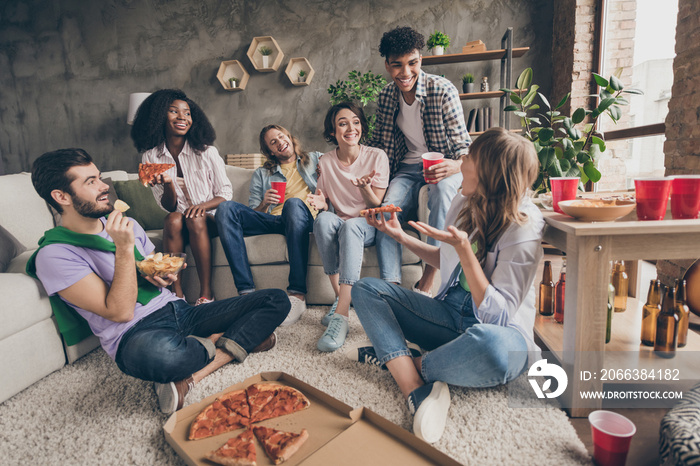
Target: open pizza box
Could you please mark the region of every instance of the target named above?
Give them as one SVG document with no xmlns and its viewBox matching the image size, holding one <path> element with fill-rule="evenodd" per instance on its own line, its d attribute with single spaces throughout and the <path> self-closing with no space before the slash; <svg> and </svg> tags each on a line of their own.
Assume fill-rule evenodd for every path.
<svg viewBox="0 0 700 466">
<path fill-rule="evenodd" d="M 203 439 L 191 441 L 187 439 L 190 425 L 199 412 L 224 393 L 243 388 L 260 381 L 273 381 L 296 388 L 306 395 L 311 403 L 309 408 L 293 414 L 266 420 L 256 424 L 296 433 L 306 428 L 310 436 L 302 446 L 284 465 L 385 465 L 389 464 L 434 465 L 460 465 L 456 461 L 410 433 L 366 408 L 355 409 L 294 377 L 282 372 L 263 372 L 172 414 L 164 426 L 166 440 L 188 465 L 214 465 L 205 458 L 205 454 L 222 446 L 229 439 L 241 433 L 242 429 Z M 256 441 L 257 465 L 270 465 L 274 464 L 265 453 L 260 444 Z"/>
</svg>

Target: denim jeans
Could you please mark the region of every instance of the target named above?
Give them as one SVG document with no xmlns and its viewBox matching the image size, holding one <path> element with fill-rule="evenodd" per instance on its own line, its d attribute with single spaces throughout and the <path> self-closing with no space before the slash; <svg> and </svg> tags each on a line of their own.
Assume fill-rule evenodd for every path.
<svg viewBox="0 0 700 466">
<path fill-rule="evenodd" d="M 364 217 L 354 218 L 343 220 L 334 213 L 326 211 L 319 214 L 314 223 L 314 235 L 324 267 L 324 272 L 328 275 L 339 274 L 339 283 L 352 285 L 360 278 L 364 248 L 374 244 L 376 229 L 368 225 Z"/>
<path fill-rule="evenodd" d="M 516 329 L 497 325 L 480 323 L 474 314 L 471 294 L 459 286 L 453 287 L 442 302 L 376 278 L 362 278 L 352 289 L 352 299 L 357 314 L 366 333 L 372 342 L 379 360 L 383 363 L 400 356 L 411 356 L 406 339 L 429 351 L 422 356 L 422 377 L 426 383 L 437 381 L 464 387 L 490 387 L 509 382 L 525 370 L 527 363 L 527 345 L 525 339 Z"/>
<path fill-rule="evenodd" d="M 270 289 L 197 306 L 192 306 L 183 300 L 174 301 L 144 318 L 126 332 L 119 345 L 115 360 L 119 368 L 128 375 L 144 380 L 165 383 L 184 379 L 203 368 L 214 359 L 216 347 L 207 337 L 216 333 L 224 333 L 216 344 L 227 350 L 241 363 L 247 354 L 267 338 L 287 316 L 291 305 L 284 290 Z"/>
<path fill-rule="evenodd" d="M 403 165 L 391 181 L 384 199 L 383 205 L 393 204 L 403 209 L 397 215 L 399 221 L 404 222 L 408 220 L 404 217 L 417 208 L 419 192 L 422 186 L 426 184 L 422 172 L 422 164 L 414 164 L 410 165 Z M 451 203 L 460 188 L 463 176 L 459 173 L 442 180 L 436 184 L 428 184 L 428 191 L 429 225 L 439 229 L 444 229 L 445 217 Z M 377 253 L 381 278 L 389 282 L 401 283 L 401 268 L 402 246 L 386 234 L 378 231 L 376 237 Z M 440 243 L 429 237 L 427 243 L 437 245 Z"/>
<path fill-rule="evenodd" d="M 306 294 L 307 290 L 306 282 L 309 245 L 309 235 L 312 231 L 314 219 L 308 208 L 300 198 L 290 198 L 284 202 L 282 214 L 278 216 L 253 210 L 249 207 L 234 201 L 227 201 L 219 205 L 215 216 L 220 237 L 239 295 L 256 290 L 243 236 L 253 236 L 265 234 L 280 234 L 285 236 L 289 260 L 289 285 L 287 290 L 293 293 Z"/>
</svg>

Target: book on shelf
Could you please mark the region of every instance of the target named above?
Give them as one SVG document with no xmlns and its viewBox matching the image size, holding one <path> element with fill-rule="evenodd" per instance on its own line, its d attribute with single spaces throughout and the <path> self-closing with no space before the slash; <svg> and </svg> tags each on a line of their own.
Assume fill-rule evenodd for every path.
<svg viewBox="0 0 700 466">
<path fill-rule="evenodd" d="M 475 109 L 471 109 L 469 113 L 469 114 L 467 122 L 467 131 L 470 132 L 474 132 L 475 130 L 475 122 L 477 110 Z"/>
</svg>

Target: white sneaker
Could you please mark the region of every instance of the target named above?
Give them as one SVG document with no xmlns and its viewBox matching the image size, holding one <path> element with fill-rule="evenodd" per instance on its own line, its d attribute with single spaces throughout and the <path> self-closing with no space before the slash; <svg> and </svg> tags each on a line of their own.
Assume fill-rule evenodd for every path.
<svg viewBox="0 0 700 466">
<path fill-rule="evenodd" d="M 409 396 L 407 401 L 409 410 L 414 416 L 413 427 L 413 431 L 416 436 L 431 444 L 437 442 L 441 437 L 444 431 L 450 404 L 450 395 L 448 386 L 443 382 L 438 381 L 424 385 L 413 391 Z"/>
<path fill-rule="evenodd" d="M 306 304 L 305 300 L 300 299 L 294 296 L 288 296 L 291 304 L 291 308 L 288 315 L 285 319 L 279 326 L 288 326 L 293 324 L 299 320 L 301 316 L 306 310 Z"/>
</svg>

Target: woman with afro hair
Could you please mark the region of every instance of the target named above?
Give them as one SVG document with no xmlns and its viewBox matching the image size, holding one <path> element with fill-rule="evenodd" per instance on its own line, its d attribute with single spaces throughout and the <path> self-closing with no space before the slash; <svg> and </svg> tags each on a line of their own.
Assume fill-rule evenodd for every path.
<svg viewBox="0 0 700 466">
<path fill-rule="evenodd" d="M 180 90 L 164 89 L 152 93 L 139 108 L 130 134 L 138 151 L 143 153 L 142 163 L 172 163 L 174 166 L 150 182 L 155 199 L 162 208 L 169 212 L 165 219 L 163 235 L 163 250 L 170 252 L 183 252 L 186 244 L 190 245 L 197 269 L 200 286 L 200 293 L 195 305 L 214 301 L 211 285 L 211 238 L 218 235 L 214 214 L 219 204 L 232 199 L 232 186 L 226 175 L 224 163 L 216 148 L 212 145 L 216 137 L 215 131 L 201 108 Z M 173 290 L 178 296 L 183 297 L 182 285 L 177 280 L 173 285 Z"/>
</svg>

